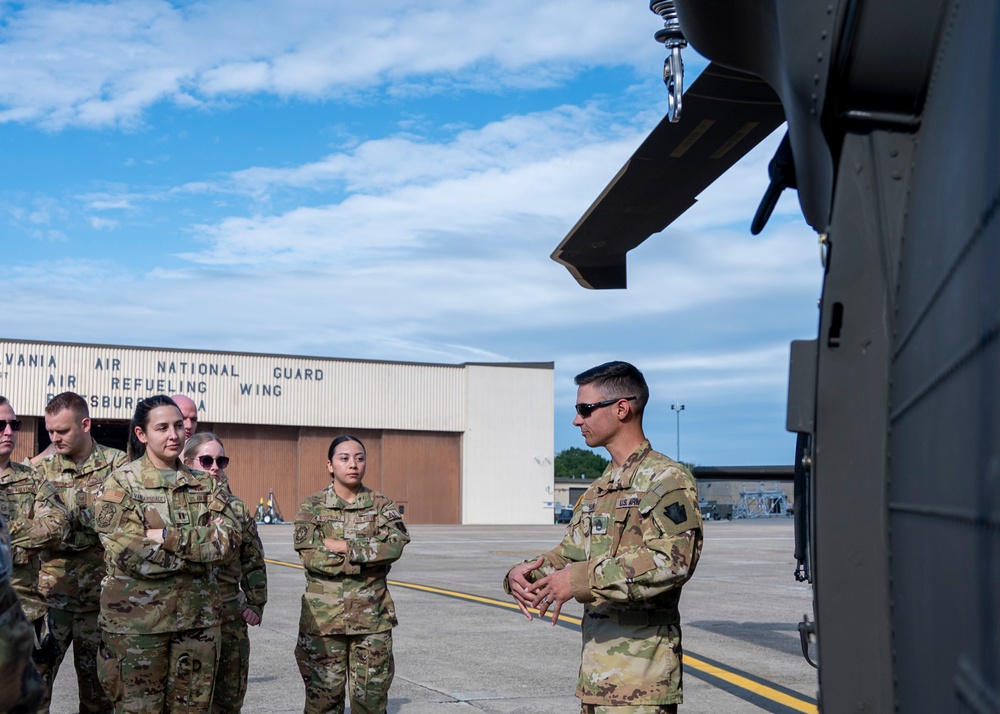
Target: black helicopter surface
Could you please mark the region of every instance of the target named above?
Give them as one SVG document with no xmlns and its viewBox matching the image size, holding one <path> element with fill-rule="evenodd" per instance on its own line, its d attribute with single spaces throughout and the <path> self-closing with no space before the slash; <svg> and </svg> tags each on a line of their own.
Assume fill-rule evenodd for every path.
<svg viewBox="0 0 1000 714">
<path fill-rule="evenodd" d="M 823 712 L 1000 712 L 1000 188 L 1000 3 L 990 0 L 653 0 L 649 7 L 665 20 L 656 37 L 668 50 L 663 74 L 669 91 L 668 113 L 551 256 L 588 289 L 625 288 L 628 251 L 690 209 L 698 194 L 784 121 L 788 131 L 769 167 L 770 183 L 750 230 L 759 233 L 784 188 L 796 188 L 803 215 L 820 239 L 825 267 L 818 337 L 792 344 L 787 428 L 799 434 L 796 461 L 797 576 L 813 583 L 815 621 L 799 625 L 804 640 L 815 638 L 819 664 L 819 706 Z M 689 43 L 712 63 L 685 92 L 681 51 Z"/>
</svg>

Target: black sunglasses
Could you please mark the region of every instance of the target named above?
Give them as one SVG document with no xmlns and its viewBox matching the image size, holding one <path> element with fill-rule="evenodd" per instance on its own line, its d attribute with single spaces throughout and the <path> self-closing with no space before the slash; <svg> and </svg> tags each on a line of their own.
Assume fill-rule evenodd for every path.
<svg viewBox="0 0 1000 714">
<path fill-rule="evenodd" d="M 588 418 L 596 409 L 608 406 L 616 403 L 622 400 L 634 400 L 638 398 L 634 396 L 627 397 L 621 397 L 607 400 L 596 403 L 579 403 L 575 405 L 576 412 L 583 418 Z"/>
<path fill-rule="evenodd" d="M 9 425 L 12 431 L 16 432 L 20 430 L 22 425 L 22 421 L 17 419 L 10 420 L 0 420 L 0 433 L 6 430 L 7 426 Z"/>
<path fill-rule="evenodd" d="M 212 468 L 213 462 L 217 464 L 220 469 L 225 469 L 230 462 L 230 458 L 226 456 L 221 456 L 214 458 L 209 455 L 202 455 L 196 458 L 203 469 L 207 469 Z"/>
</svg>

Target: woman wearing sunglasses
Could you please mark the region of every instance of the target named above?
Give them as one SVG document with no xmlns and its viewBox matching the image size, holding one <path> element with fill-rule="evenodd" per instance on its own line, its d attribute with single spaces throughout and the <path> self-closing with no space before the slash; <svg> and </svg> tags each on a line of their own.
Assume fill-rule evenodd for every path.
<svg viewBox="0 0 1000 714">
<path fill-rule="evenodd" d="M 102 643 L 98 656 L 98 671 L 102 685 L 114 703 L 116 712 L 160 713 L 170 711 L 210 713 L 220 638 L 219 614 L 221 603 L 214 568 L 239 547 L 242 530 L 240 506 L 224 485 L 215 483 L 206 473 L 190 471 L 179 459 L 185 442 L 184 419 L 175 403 L 163 394 L 140 400 L 131 425 L 129 454 L 134 460 L 109 475 L 95 504 L 95 526 L 104 547 L 107 572 L 102 583 L 100 614 Z"/>
<path fill-rule="evenodd" d="M 267 583 L 263 549 L 253 515 L 242 504 L 240 511 L 243 516 L 242 527 L 243 531 L 239 551 L 232 554 L 216 572 L 222 597 L 221 620 L 222 647 L 216 675 L 212 710 L 214 714 L 241 711 L 247 687 L 250 647 L 247 625 L 260 625 L 263 608 L 267 600 Z M 189 438 L 182 453 L 182 461 L 191 469 L 207 472 L 213 480 L 229 489 L 228 477 L 225 470 L 230 462 L 220 438 L 211 432 L 199 432 Z"/>
<path fill-rule="evenodd" d="M 362 485 L 366 467 L 366 451 L 358 437 L 346 435 L 335 438 L 329 447 L 327 466 L 333 480 L 329 487 L 306 498 L 295 517 L 294 544 L 305 569 L 307 585 L 303 598 L 295 657 L 306 688 L 305 713 L 343 714 L 345 706 L 345 683 L 350 696 L 352 714 L 385 714 L 388 701 L 388 693 L 394 674 L 391 630 L 398 622 L 386 582 L 391 563 L 397 560 L 410 540 L 398 510 L 389 498 Z"/>
</svg>

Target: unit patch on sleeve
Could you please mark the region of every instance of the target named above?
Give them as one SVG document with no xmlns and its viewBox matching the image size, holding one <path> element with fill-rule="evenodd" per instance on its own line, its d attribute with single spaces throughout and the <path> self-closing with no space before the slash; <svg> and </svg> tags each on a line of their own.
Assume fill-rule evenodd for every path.
<svg viewBox="0 0 1000 714">
<path fill-rule="evenodd" d="M 687 516 L 685 506 L 678 502 L 675 502 L 664 509 L 665 515 L 675 524 L 680 524 L 687 520 Z"/>
</svg>

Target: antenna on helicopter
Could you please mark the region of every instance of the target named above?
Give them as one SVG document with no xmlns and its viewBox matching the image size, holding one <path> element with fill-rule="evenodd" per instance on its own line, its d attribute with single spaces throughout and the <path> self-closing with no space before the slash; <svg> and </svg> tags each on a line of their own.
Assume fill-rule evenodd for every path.
<svg viewBox="0 0 1000 714">
<path fill-rule="evenodd" d="M 668 53 L 668 57 L 664 60 L 663 79 L 668 91 L 668 117 L 670 122 L 676 123 L 681 119 L 684 71 L 681 52 L 688 44 L 681 29 L 675 6 L 674 0 L 650 0 L 650 10 L 664 19 L 664 28 L 655 33 L 654 38 L 659 42 L 663 43 Z"/>
</svg>

